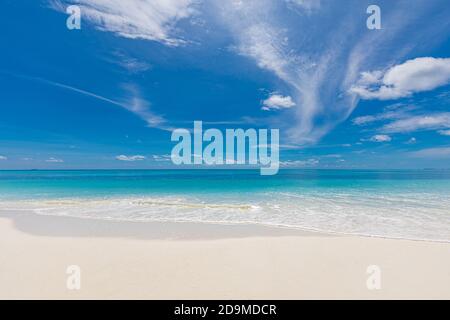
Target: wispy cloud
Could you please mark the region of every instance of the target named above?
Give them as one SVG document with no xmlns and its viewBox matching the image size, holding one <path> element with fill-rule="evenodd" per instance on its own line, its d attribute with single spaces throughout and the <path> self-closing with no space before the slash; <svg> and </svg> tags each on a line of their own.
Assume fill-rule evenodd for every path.
<svg viewBox="0 0 450 320">
<path fill-rule="evenodd" d="M 167 126 L 166 121 L 163 117 L 156 114 L 150 110 L 150 103 L 146 100 L 142 98 L 140 93 L 138 87 L 132 84 L 124 84 L 123 86 L 128 94 L 128 96 L 124 102 L 120 103 L 120 105 L 129 111 L 137 115 L 147 123 L 149 127 L 159 128 L 166 130 L 171 130 L 171 128 Z"/>
<path fill-rule="evenodd" d="M 233 41 L 228 47 L 236 53 L 253 61 L 259 68 L 276 76 L 283 95 L 284 102 L 263 105 L 263 110 L 287 109 L 270 119 L 272 124 L 281 124 L 291 143 L 300 145 L 315 143 L 341 122 L 348 118 L 361 99 L 382 99 L 403 97 L 440 86 L 448 82 L 448 59 L 422 58 L 404 62 L 405 58 L 420 41 L 428 43 L 423 35 L 434 34 L 432 42 L 442 38 L 441 31 L 448 26 L 438 21 L 423 28 L 415 28 L 417 22 L 421 16 L 435 11 L 437 4 L 419 0 L 415 5 L 417 10 L 409 10 L 408 2 L 395 2 L 383 11 L 383 29 L 374 31 L 367 30 L 359 1 L 333 2 L 322 2 L 318 0 L 232 0 L 228 1 L 174 0 L 159 1 L 121 0 L 50 0 L 54 7 L 62 10 L 63 4 L 76 3 L 82 7 L 82 15 L 97 28 L 126 38 L 152 40 L 174 47 L 186 43 L 179 21 L 193 17 L 199 11 L 206 25 L 212 21 L 230 32 L 224 38 Z M 169 129 L 163 118 L 150 111 L 148 102 L 138 97 L 130 99 L 131 103 L 115 102 L 140 116 L 151 126 Z M 123 60 L 124 67 L 131 70 L 145 68 L 138 60 Z M 378 119 L 360 119 L 357 124 L 370 123 Z M 299 19 L 291 19 L 296 13 L 300 14 Z M 414 33 L 408 29 L 414 27 Z M 208 11 L 201 11 L 205 6 Z"/>
<path fill-rule="evenodd" d="M 185 43 L 185 40 L 177 36 L 178 31 L 176 27 L 177 22 L 183 19 L 190 17 L 195 11 L 193 7 L 195 0 L 166 0 L 162 1 L 122 0 L 49 0 L 51 6 L 57 10 L 64 11 L 68 4 L 77 4 L 81 9 L 82 18 L 88 21 L 100 30 L 114 33 L 120 36 L 133 39 L 142 39 L 156 41 L 172 46 L 176 46 Z"/>
<path fill-rule="evenodd" d="M 171 130 L 172 128 L 167 125 L 167 121 L 161 116 L 154 113 L 150 110 L 150 103 L 141 97 L 140 91 L 136 85 L 130 84 L 123 84 L 122 86 L 125 92 L 125 97 L 121 100 L 116 100 L 82 89 L 69 85 L 41 78 L 22 76 L 22 77 L 27 79 L 41 82 L 53 86 L 74 92 L 123 108 L 133 113 L 146 122 L 149 127 L 158 128 L 164 130 Z"/>
<path fill-rule="evenodd" d="M 293 141 L 300 144 L 314 142 L 329 130 L 331 124 L 326 120 L 322 126 L 314 123 L 323 111 L 323 100 L 327 100 L 331 91 L 333 95 L 339 95 L 338 84 L 336 77 L 331 75 L 335 70 L 330 69 L 330 62 L 335 56 L 334 43 L 329 44 L 320 52 L 311 47 L 311 43 L 298 43 L 297 47 L 301 47 L 303 51 L 295 50 L 289 38 L 296 35 L 290 33 L 294 29 L 285 24 L 281 17 L 272 13 L 282 10 L 282 2 L 264 0 L 243 2 L 239 1 L 222 2 L 218 10 L 222 15 L 222 19 L 233 34 L 237 43 L 235 51 L 240 54 L 254 60 L 259 67 L 274 73 L 280 79 L 289 86 L 295 106 L 289 116 L 290 121 L 289 138 Z M 352 103 L 345 98 L 342 101 L 348 109 L 344 111 L 340 102 L 328 105 L 329 120 L 334 116 L 339 118 L 353 108 Z M 300 24 L 294 30 L 302 30 L 302 20 L 298 20 Z M 334 34 L 333 37 L 322 41 L 328 42 L 331 38 L 339 41 Z M 298 34 L 296 39 L 303 39 Z M 322 87 L 327 82 L 327 89 Z"/>
<path fill-rule="evenodd" d="M 438 147 L 434 148 L 430 148 L 424 149 L 418 151 L 410 152 L 409 155 L 420 158 L 449 158 L 450 156 L 450 147 Z"/>
<path fill-rule="evenodd" d="M 362 126 L 385 120 L 393 120 L 405 118 L 410 116 L 412 114 L 409 112 L 416 110 L 418 107 L 411 105 L 405 106 L 398 106 L 395 108 L 391 108 L 391 106 L 385 108 L 384 112 L 377 114 L 370 115 L 357 117 L 352 120 L 355 125 Z"/>
<path fill-rule="evenodd" d="M 383 124 L 378 128 L 376 130 L 382 133 L 409 133 L 419 131 L 436 131 L 442 135 L 450 135 L 450 112 L 442 112 L 438 113 L 426 112 L 422 107 L 414 105 L 405 105 L 397 104 L 386 107 L 382 113 L 358 117 L 353 119 L 352 122 L 356 125 L 363 126 L 375 123 L 382 122 Z"/>
<path fill-rule="evenodd" d="M 0 154 L 0 161 L 4 161 L 9 159 L 5 156 L 1 156 Z"/>
<path fill-rule="evenodd" d="M 116 160 L 130 162 L 141 161 L 146 159 L 146 157 L 141 155 L 134 155 L 130 156 L 124 155 L 118 155 L 120 156 L 116 156 Z"/>
<path fill-rule="evenodd" d="M 130 57 L 130 56 L 120 51 L 116 51 L 112 53 L 112 57 L 105 58 L 106 61 L 113 63 L 121 67 L 129 73 L 132 74 L 136 74 L 144 72 L 149 70 L 152 68 L 151 64 L 147 62 L 134 57 Z"/>
<path fill-rule="evenodd" d="M 406 118 L 397 120 L 387 124 L 382 127 L 381 131 L 389 133 L 404 133 L 417 131 L 422 130 L 436 130 L 450 128 L 450 113 L 438 113 L 436 114 L 429 114 L 413 116 Z"/>
<path fill-rule="evenodd" d="M 313 167 L 317 166 L 320 162 L 320 160 L 313 158 L 305 160 L 292 160 L 280 161 L 279 164 L 282 167 Z"/>
<path fill-rule="evenodd" d="M 152 157 L 154 161 L 160 162 L 164 162 L 171 161 L 171 155 L 153 155 Z"/>
<path fill-rule="evenodd" d="M 52 163 L 64 163 L 64 160 L 62 159 L 51 157 L 49 159 L 45 160 L 45 162 Z"/>
<path fill-rule="evenodd" d="M 392 61 L 396 63 L 411 50 L 416 37 L 400 37 L 424 10 L 408 11 L 408 18 L 403 18 L 407 3 L 395 3 L 383 17 L 383 25 L 388 26 L 388 31 L 380 30 L 372 32 L 366 28 L 364 21 L 360 21 L 361 12 L 354 12 L 362 7 L 358 1 L 345 1 L 345 13 L 341 2 L 327 2 L 323 7 L 312 1 L 283 1 L 259 0 L 239 1 L 221 1 L 217 6 L 220 17 L 235 39 L 234 51 L 253 60 L 261 69 L 271 72 L 289 88 L 289 94 L 296 105 L 278 118 L 275 122 L 288 124 L 285 129 L 291 142 L 301 144 L 308 144 L 316 142 L 339 123 L 347 119 L 359 102 L 360 95 L 350 89 L 357 82 L 361 71 L 387 67 Z M 286 8 L 292 9 L 293 5 L 299 10 L 309 11 L 313 5 L 318 13 L 296 20 L 296 25 L 292 26 L 292 20 L 284 19 Z M 396 48 L 386 55 L 386 49 L 382 54 L 377 48 Z M 424 0 L 417 5 L 422 9 L 428 5 Z M 418 30 L 417 37 L 421 36 L 423 30 Z M 311 23 L 316 23 L 316 28 L 311 29 Z M 335 23 L 338 15 L 340 23 Z"/>
<path fill-rule="evenodd" d="M 441 130 L 437 132 L 440 134 L 446 136 L 450 136 L 450 130 Z"/>
<path fill-rule="evenodd" d="M 307 11 L 305 12 L 309 14 L 319 9 L 321 5 L 321 0 L 285 0 L 289 7 L 297 11 L 298 10 Z"/>
</svg>

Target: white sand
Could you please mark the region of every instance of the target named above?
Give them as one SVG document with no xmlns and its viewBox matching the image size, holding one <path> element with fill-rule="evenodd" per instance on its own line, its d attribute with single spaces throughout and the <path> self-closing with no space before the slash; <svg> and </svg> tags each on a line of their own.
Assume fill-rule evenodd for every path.
<svg viewBox="0 0 450 320">
<path fill-rule="evenodd" d="M 250 299 L 375 298 L 425 298 L 450 299 L 450 244 L 344 236 L 335 236 L 288 230 L 246 226 L 238 227 L 183 224 L 119 223 L 15 214 L 0 218 L 0 299 L 37 298 L 54 298 L 71 299 L 75 298 L 176 299 Z M 70 265 L 81 266 L 81 291 L 71 291 L 66 288 L 66 268 Z M 378 265 L 381 269 L 381 290 L 368 290 L 366 268 L 370 265 Z"/>
</svg>

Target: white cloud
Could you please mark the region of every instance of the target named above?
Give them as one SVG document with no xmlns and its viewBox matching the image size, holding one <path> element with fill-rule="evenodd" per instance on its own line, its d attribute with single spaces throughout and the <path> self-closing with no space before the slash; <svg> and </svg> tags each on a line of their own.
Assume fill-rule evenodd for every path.
<svg viewBox="0 0 450 320">
<path fill-rule="evenodd" d="M 316 142 L 341 122 L 347 119 L 358 103 L 359 95 L 349 89 L 357 82 L 361 71 L 371 70 L 373 65 L 379 67 L 400 59 L 409 52 L 419 37 L 424 36 L 425 30 L 418 30 L 414 35 L 405 37 L 402 33 L 412 27 L 410 23 L 422 13 L 416 10 L 405 17 L 404 11 L 408 8 L 406 4 L 400 4 L 389 10 L 389 15 L 384 15 L 384 24 L 389 26 L 388 32 L 360 32 L 358 20 L 361 16 L 360 8 L 349 3 L 327 2 L 326 9 L 316 15 L 303 19 L 286 19 L 286 1 L 265 0 L 229 1 L 217 1 L 217 9 L 224 24 L 234 38 L 236 43 L 232 48 L 236 52 L 253 60 L 258 67 L 272 73 L 282 81 L 283 91 L 291 96 L 296 105 L 272 121 L 275 125 L 286 123 L 284 130 L 290 142 L 302 145 Z M 304 9 L 318 7 L 318 1 L 293 1 L 287 1 L 290 7 Z M 379 75 L 368 73 L 364 81 L 372 82 L 379 79 Z M 444 29 L 435 24 L 436 29 Z M 336 24 L 338 18 L 342 23 Z M 313 22 L 315 27 L 311 28 Z"/>
<path fill-rule="evenodd" d="M 447 136 L 450 136 L 450 130 L 442 130 L 438 131 L 439 134 Z"/>
<path fill-rule="evenodd" d="M 369 115 L 367 116 L 361 116 L 353 119 L 352 121 L 355 125 L 359 125 L 359 126 L 371 123 L 377 121 L 377 117 L 373 115 Z"/>
<path fill-rule="evenodd" d="M 450 58 L 443 58 L 423 57 L 407 61 L 402 64 L 396 65 L 385 71 L 363 72 L 359 80 L 356 85 L 352 86 L 350 92 L 355 93 L 364 99 L 377 99 L 382 100 L 403 98 L 408 97 L 417 92 L 429 91 L 439 87 L 450 83 Z"/>
<path fill-rule="evenodd" d="M 151 65 L 145 62 L 141 61 L 140 61 L 134 58 L 126 58 L 121 61 L 117 63 L 131 73 L 138 73 L 146 71 L 150 69 Z"/>
<path fill-rule="evenodd" d="M 62 163 L 65 161 L 62 159 L 52 157 L 46 160 L 45 161 L 45 162 L 52 163 Z"/>
<path fill-rule="evenodd" d="M 340 154 L 327 154 L 329 155 L 324 155 L 323 158 L 342 158 L 342 155 Z"/>
<path fill-rule="evenodd" d="M 137 161 L 141 161 L 146 159 L 146 157 L 141 155 L 125 156 L 127 155 L 120 155 L 116 157 L 116 160 L 123 161 L 132 162 Z"/>
<path fill-rule="evenodd" d="M 372 115 L 362 116 L 354 118 L 352 121 L 355 125 L 361 126 L 384 120 L 392 120 L 404 118 L 410 116 L 409 111 L 416 110 L 416 106 L 410 105 L 408 106 L 398 106 L 393 110 L 389 107 L 385 108 L 386 111 L 378 114 Z"/>
<path fill-rule="evenodd" d="M 141 39 L 157 41 L 169 45 L 173 46 L 180 45 L 186 41 L 176 36 L 177 32 L 176 25 L 179 20 L 190 17 L 195 11 L 193 8 L 194 0 L 174 0 L 154 1 L 132 0 L 78 0 L 74 1 L 60 0 L 50 0 L 51 6 L 57 10 L 64 11 L 68 3 L 77 4 L 81 9 L 82 19 L 90 22 L 98 29 L 104 31 L 111 32 L 123 37 L 134 39 Z"/>
<path fill-rule="evenodd" d="M 295 27 L 286 20 L 283 14 L 275 14 L 287 9 L 282 1 L 260 0 L 237 1 L 217 1 L 216 5 L 221 19 L 234 38 L 237 45 L 232 47 L 234 51 L 241 55 L 252 59 L 258 67 L 272 73 L 283 82 L 283 86 L 291 91 L 289 93 L 295 105 L 282 115 L 283 119 L 273 119 L 275 124 L 284 123 L 286 135 L 290 142 L 300 145 L 314 143 L 329 131 L 337 123 L 347 118 L 357 103 L 348 95 L 339 95 L 345 70 L 345 62 L 341 65 L 335 61 L 341 53 L 343 40 L 348 37 L 345 32 L 335 32 L 326 35 L 321 39 L 320 48 L 313 42 L 308 41 L 315 36 L 305 33 L 308 27 L 308 20 L 297 19 Z M 308 5 L 311 1 L 297 1 L 297 4 Z M 323 29 L 329 27 L 322 24 Z"/>
<path fill-rule="evenodd" d="M 75 87 L 61 83 L 40 78 L 30 77 L 23 77 L 28 79 L 41 82 L 50 85 L 75 92 L 116 106 L 123 108 L 133 113 L 146 122 L 149 127 L 158 128 L 164 130 L 171 130 L 172 128 L 166 125 L 166 121 L 163 117 L 156 114 L 150 110 L 150 103 L 141 97 L 138 87 L 132 84 L 124 84 L 122 87 L 126 90 L 127 97 L 120 101 L 105 97 L 101 95 Z"/>
<path fill-rule="evenodd" d="M 158 115 L 151 111 L 150 107 L 150 103 L 146 100 L 142 98 L 138 88 L 131 84 L 126 84 L 122 87 L 128 92 L 129 96 L 125 101 L 120 103 L 120 105 L 129 111 L 135 114 L 145 121 L 148 125 L 150 127 L 158 128 L 166 130 L 171 130 L 171 128 L 165 125 L 166 120 L 161 116 Z"/>
<path fill-rule="evenodd" d="M 438 114 L 422 115 L 412 116 L 404 119 L 400 119 L 392 122 L 383 126 L 381 130 L 388 133 L 404 133 L 416 131 L 421 130 L 436 130 L 450 128 L 450 113 L 440 113 Z"/>
<path fill-rule="evenodd" d="M 321 0 L 286 0 L 286 2 L 290 7 L 296 9 L 294 8 L 298 7 L 304 10 L 308 13 L 312 13 L 311 12 L 320 8 Z"/>
<path fill-rule="evenodd" d="M 170 161 L 171 159 L 171 155 L 153 155 L 152 157 L 154 161 L 161 162 Z"/>
<path fill-rule="evenodd" d="M 284 96 L 277 94 L 272 93 L 269 98 L 265 99 L 262 103 L 263 105 L 262 110 L 268 111 L 271 110 L 288 109 L 293 107 L 297 104 L 295 104 L 290 96 Z"/>
<path fill-rule="evenodd" d="M 4 161 L 9 159 L 5 156 L 0 156 L 0 160 Z"/>
<path fill-rule="evenodd" d="M 148 63 L 146 62 L 133 57 L 130 57 L 123 53 L 119 51 L 113 53 L 114 58 L 110 59 L 106 59 L 109 61 L 115 63 L 123 68 L 132 74 L 135 74 L 147 71 L 147 70 L 151 69 L 152 66 Z"/>
<path fill-rule="evenodd" d="M 436 148 L 431 148 L 419 150 L 420 151 L 410 152 L 409 154 L 414 157 L 423 158 L 446 158 L 450 157 L 450 147 L 438 147 Z"/>
<path fill-rule="evenodd" d="M 279 119 L 269 118 L 274 123 L 283 124 L 283 130 L 290 139 L 290 143 L 300 144 L 315 143 L 337 124 L 347 119 L 358 103 L 358 94 L 349 91 L 351 86 L 356 83 L 361 71 L 379 69 L 402 59 L 418 43 L 429 44 L 419 40 L 426 34 L 434 34 L 434 41 L 444 37 L 445 24 L 439 20 L 427 29 L 421 28 L 405 36 L 402 32 L 414 26 L 413 22 L 424 13 L 425 2 L 417 5 L 417 10 L 410 11 L 407 3 L 400 3 L 389 9 L 389 15 L 383 16 L 383 24 L 389 26 L 388 32 L 359 32 L 360 7 L 346 4 L 344 11 L 340 2 L 326 2 L 327 10 L 323 10 L 316 21 L 312 21 L 312 16 L 304 19 L 292 19 L 285 12 L 293 8 L 306 12 L 320 8 L 320 0 L 231 0 L 227 1 L 175 0 L 159 1 L 129 0 L 72 0 L 82 6 L 82 15 L 86 8 L 88 23 L 93 23 L 97 28 L 130 38 L 148 39 L 175 46 L 184 43 L 178 22 L 194 15 L 197 9 L 203 9 L 201 18 L 221 32 L 228 30 L 219 43 L 254 61 L 256 65 L 278 77 L 283 92 L 289 95 L 296 105 L 281 114 Z M 382 79 L 386 72 L 368 72 L 362 81 L 367 91 L 384 85 Z M 205 34 L 195 34 L 195 40 L 209 40 L 213 28 L 205 28 Z M 149 125 L 161 127 L 160 119 L 152 118 Z M 69 2 L 69 0 L 48 0 L 54 3 Z M 131 70 L 137 66 L 131 60 Z M 226 42 L 233 38 L 232 45 Z M 197 6 L 201 1 L 205 7 Z M 342 22 L 336 25 L 336 19 Z"/>
<path fill-rule="evenodd" d="M 386 135 L 376 135 L 372 136 L 369 140 L 373 142 L 389 142 L 393 139 L 390 136 Z"/>
<path fill-rule="evenodd" d="M 414 137 L 410 138 L 406 143 L 407 144 L 411 144 L 409 145 L 414 144 L 417 142 L 417 139 Z"/>
<path fill-rule="evenodd" d="M 293 160 L 281 161 L 279 162 L 280 166 L 285 167 L 312 167 L 316 166 L 321 162 L 317 159 L 311 158 L 312 159 L 302 160 Z"/>
</svg>

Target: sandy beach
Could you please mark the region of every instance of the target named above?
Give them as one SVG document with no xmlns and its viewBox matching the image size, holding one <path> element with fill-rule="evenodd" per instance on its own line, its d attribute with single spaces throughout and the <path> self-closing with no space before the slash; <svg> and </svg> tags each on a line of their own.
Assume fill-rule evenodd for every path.
<svg viewBox="0 0 450 320">
<path fill-rule="evenodd" d="M 235 226 L 180 223 L 146 223 L 106 221 L 35 215 L 21 212 L 0 215 L 0 299 L 83 299 L 317 299 L 395 299 L 450 299 L 450 244 L 444 243 L 387 239 L 325 234 L 295 230 L 246 225 Z M 66 268 L 72 265 L 79 266 L 81 271 L 81 290 L 68 290 Z M 369 265 L 376 265 L 381 269 L 380 289 L 369 290 L 366 283 L 369 276 L 366 272 Z"/>
</svg>

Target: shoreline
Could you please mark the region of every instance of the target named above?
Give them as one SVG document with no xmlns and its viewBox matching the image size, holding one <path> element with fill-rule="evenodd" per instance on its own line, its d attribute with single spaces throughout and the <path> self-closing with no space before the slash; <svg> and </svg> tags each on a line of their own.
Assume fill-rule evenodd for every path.
<svg viewBox="0 0 450 320">
<path fill-rule="evenodd" d="M 257 224 L 245 223 L 233 224 L 215 223 L 156 221 L 136 221 L 105 219 L 85 218 L 64 216 L 36 214 L 29 210 L 6 213 L 0 213 L 0 219 L 5 218 L 11 220 L 17 230 L 31 235 L 57 237 L 91 237 L 114 238 L 125 238 L 143 240 L 202 240 L 233 239 L 259 237 L 316 236 L 331 237 L 340 235 L 322 232 L 305 230 L 298 228 L 280 227 Z"/>
<path fill-rule="evenodd" d="M 30 209 L 16 210 L 5 213 L 0 208 L 0 218 L 7 218 L 17 221 L 19 230 L 32 233 L 36 231 L 21 224 L 22 221 L 32 219 L 39 216 L 38 223 L 48 220 L 57 224 L 49 231 L 58 236 L 57 227 L 59 223 L 63 228 L 68 224 L 76 228 L 71 236 L 86 236 L 86 228 L 92 230 L 92 224 L 96 225 L 93 231 L 102 233 L 95 235 L 106 237 L 129 236 L 133 236 L 137 238 L 150 238 L 142 233 L 149 229 L 158 231 L 162 238 L 170 238 L 173 240 L 181 239 L 186 240 L 203 238 L 189 232 L 185 234 L 185 230 L 196 229 L 207 232 L 202 234 L 204 239 L 215 238 L 220 238 L 217 233 L 212 234 L 212 230 L 218 231 L 224 238 L 264 236 L 289 236 L 289 235 L 341 237 L 355 237 L 407 241 L 433 243 L 443 243 L 450 244 L 450 240 L 438 239 L 420 239 L 353 233 L 319 230 L 293 226 L 281 225 L 275 225 L 260 223 L 251 223 L 239 222 L 235 223 L 215 222 L 208 221 L 204 222 L 192 221 L 159 221 L 112 219 L 39 214 L 34 212 Z M 105 230 L 117 232 L 107 235 L 104 232 Z M 177 234 L 177 237 L 164 237 L 169 234 Z M 108 228 L 108 225 L 113 226 L 120 226 L 120 228 Z"/>
<path fill-rule="evenodd" d="M 269 299 L 450 299 L 450 244 L 443 243 L 337 235 L 261 226 L 235 226 L 180 223 L 164 223 L 120 222 L 14 213 L 0 215 L 0 299 Z M 67 266 L 78 265 L 81 271 L 81 290 L 70 290 L 66 288 Z M 369 290 L 366 283 L 369 276 L 367 267 L 378 265 L 381 271 L 381 290 Z"/>
</svg>

